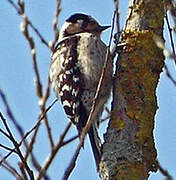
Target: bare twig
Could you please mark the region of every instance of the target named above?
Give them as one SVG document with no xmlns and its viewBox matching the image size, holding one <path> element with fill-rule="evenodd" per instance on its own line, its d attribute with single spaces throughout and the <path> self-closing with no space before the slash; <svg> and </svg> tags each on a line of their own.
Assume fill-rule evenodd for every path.
<svg viewBox="0 0 176 180">
<path fill-rule="evenodd" d="M 29 135 L 37 128 L 39 122 L 40 123 L 42 121 L 46 114 L 58 100 L 56 98 L 46 109 L 45 113 L 41 116 L 40 121 L 38 121 L 34 127 L 26 133 L 25 134 L 18 145 L 20 147 L 22 143 L 27 137 Z M 32 153 L 31 154 L 31 158 L 34 166 L 39 172 L 41 168 L 40 166 L 36 160 L 36 157 L 35 159 Z M 0 162 L 0 167 L 2 163 L 14 152 L 15 152 L 16 148 L 15 148 L 11 150 L 7 155 L 2 158 Z M 8 138 L 10 136 L 6 133 L 5 133 Z M 46 177 L 48 176 L 45 175 L 45 179 L 50 179 Z M 64 145 L 64 143 L 67 143 L 65 142 L 63 142 L 63 147 Z"/>
<path fill-rule="evenodd" d="M 62 146 L 64 146 L 68 144 L 73 141 L 79 137 L 78 135 L 75 136 L 67 140 L 63 141 Z"/>
<path fill-rule="evenodd" d="M 116 19 L 115 17 L 116 21 L 116 25 L 117 33 L 120 33 L 121 29 L 120 31 L 120 19 L 119 6 L 119 1 L 118 0 L 114 0 L 115 7 Z M 119 40 L 119 39 L 118 38 L 118 40 Z"/>
<path fill-rule="evenodd" d="M 2 164 L 2 167 L 9 171 L 17 180 L 23 180 L 23 179 L 19 173 L 11 166 L 9 165 L 11 164 L 6 165 L 8 164 Z"/>
<path fill-rule="evenodd" d="M 0 143 L 0 147 L 9 151 L 13 151 L 14 149 L 8 147 Z M 16 151 L 13 152 L 18 153 Z"/>
<path fill-rule="evenodd" d="M 118 45 L 121 39 L 122 31 L 121 33 L 120 26 L 120 19 L 119 6 L 119 2 L 118 0 L 114 0 L 115 10 L 116 19 L 115 17 L 116 23 L 116 27 L 117 33 L 115 33 L 114 38 L 115 39 L 114 42 L 115 44 L 112 49 L 111 56 L 113 60 L 118 52 L 117 50 L 119 50 L 119 45 Z M 120 45 L 120 50 L 122 46 L 123 45 Z"/>
<path fill-rule="evenodd" d="M 33 131 L 34 131 L 34 134 L 32 138 L 27 152 L 26 153 L 26 154 L 25 158 L 27 158 L 31 151 L 34 143 L 35 142 L 36 134 L 37 136 L 38 129 L 42 120 L 46 117 L 46 114 L 57 101 L 57 100 L 58 99 L 54 100 L 54 102 L 44 111 L 44 109 L 42 108 L 44 112 L 39 115 L 38 118 L 38 120 L 36 124 L 31 130 L 27 132 L 26 136 L 29 134 Z M 47 98 L 44 99 L 44 103 L 45 105 L 46 101 Z M 47 89 L 46 94 L 44 97 L 47 97 L 47 91 L 48 91 Z M 53 148 L 54 146 L 54 142 L 52 147 Z M 50 88 L 46 88 L 48 89 Z"/>
<path fill-rule="evenodd" d="M 10 139 L 9 135 L 3 130 L 0 128 L 0 132 L 9 139 Z M 2 113 L 1 112 L 1 114 L 2 114 Z"/>
<path fill-rule="evenodd" d="M 28 180 L 27 174 L 26 173 L 25 168 L 23 163 L 18 163 L 19 167 L 20 170 L 24 180 Z"/>
<path fill-rule="evenodd" d="M 169 33 L 170 39 L 172 50 L 173 58 L 176 66 L 176 58 L 175 49 L 173 37 L 172 32 L 172 28 L 170 26 L 168 16 L 166 11 L 165 17 L 168 29 Z"/>
<path fill-rule="evenodd" d="M 56 0 L 57 2 L 55 15 L 53 20 L 53 24 L 54 38 L 53 42 L 51 44 L 50 48 L 53 53 L 54 48 L 59 36 L 59 31 L 57 27 L 58 23 L 58 19 L 61 9 L 61 0 Z"/>
<path fill-rule="evenodd" d="M 154 40 L 156 44 L 159 48 L 163 50 L 163 53 L 165 57 L 166 58 L 170 57 L 168 58 L 175 58 L 172 56 L 175 56 L 176 58 L 176 56 L 171 54 L 167 48 L 166 48 L 164 43 L 163 40 L 162 41 L 159 37 L 155 36 L 157 37 L 154 36 Z M 174 79 L 169 71 L 169 70 L 166 64 L 165 65 L 164 67 L 166 71 L 166 74 L 168 77 L 172 82 L 176 87 L 176 80 L 174 80 Z"/>
<path fill-rule="evenodd" d="M 173 178 L 166 169 L 165 169 L 161 166 L 159 162 L 158 163 L 158 168 L 162 175 L 166 177 L 167 179 L 168 180 L 173 180 Z"/>
<path fill-rule="evenodd" d="M 167 12 L 169 9 L 174 22 L 174 32 L 176 32 L 176 1 L 174 0 L 166 0 L 164 1 L 166 10 Z"/>
<path fill-rule="evenodd" d="M 1 159 L 0 163 L 0 167 L 4 161 L 16 150 L 14 148 L 14 151 L 11 151 Z"/>
<path fill-rule="evenodd" d="M 35 27 L 29 19 L 27 19 L 28 21 L 29 26 L 31 27 L 40 39 L 42 43 L 44 43 L 49 49 L 49 46 L 47 42 L 36 27 Z M 24 11 L 23 12 L 24 8 L 22 11 L 21 7 L 17 6 L 23 4 L 23 2 L 19 1 L 18 0 L 18 5 L 16 4 L 11 0 L 6 0 L 14 7 L 18 14 L 22 16 Z"/>
<path fill-rule="evenodd" d="M 24 140 L 26 148 L 27 149 L 28 149 L 28 145 L 27 142 L 25 142 L 26 137 L 37 127 L 36 125 L 31 129 L 33 130 L 31 130 L 24 135 L 24 132 L 20 125 L 18 124 L 14 117 L 9 105 L 8 104 L 7 100 L 4 93 L 3 93 L 1 89 L 0 91 L 0 95 L 3 101 L 6 108 L 7 113 L 10 118 L 19 132 L 21 137 L 22 137 L 22 139 L 18 145 L 20 148 L 20 146 Z M 45 116 L 46 114 L 57 101 L 57 99 L 55 99 L 50 106 L 46 109 L 45 113 L 43 113 L 40 119 L 41 121 Z M 36 160 L 36 159 L 32 153 L 31 154 L 31 158 L 33 163 L 37 170 L 40 170 L 40 167 L 36 165 L 39 165 Z M 1 164 L 12 152 L 16 152 L 15 149 L 8 149 L 12 151 L 11 152 L 1 160 Z M 0 132 L 1 132 L 7 137 L 10 139 L 9 135 L 2 130 L 0 128 Z"/>
<path fill-rule="evenodd" d="M 22 13 L 21 16 L 23 18 L 23 22 L 21 24 L 21 30 L 23 34 L 28 42 L 31 50 L 31 53 L 33 61 L 33 66 L 36 77 L 36 81 L 35 86 L 36 84 L 36 89 L 37 95 L 39 98 L 40 111 L 39 116 L 45 112 L 45 105 L 47 100 L 49 96 L 49 88 L 50 84 L 48 79 L 48 84 L 47 89 L 45 95 L 43 95 L 42 86 L 40 78 L 40 76 L 36 59 L 36 53 L 35 44 L 33 38 L 30 36 L 28 28 L 29 22 L 27 17 L 25 13 L 25 6 L 24 2 L 18 1 L 18 4 L 20 8 Z M 26 160 L 28 156 L 32 150 L 38 130 L 40 124 L 38 124 L 38 126 L 35 130 L 35 132 L 33 136 L 26 154 L 25 158 Z M 45 124 L 47 129 L 47 131 L 49 138 L 50 143 L 52 148 L 54 144 L 53 141 L 49 125 L 46 115 L 44 119 L 45 120 Z"/>
<path fill-rule="evenodd" d="M 27 138 L 27 136 L 31 134 L 39 125 L 46 115 L 46 114 L 53 106 L 58 100 L 56 99 L 50 104 L 52 105 L 49 105 L 46 109 L 44 114 L 42 114 L 40 118 L 34 126 L 34 127 L 27 132 L 25 134 L 23 137 L 24 138 L 20 141 L 23 142 L 23 140 Z"/>
<path fill-rule="evenodd" d="M 166 71 L 166 74 L 173 84 L 176 86 L 176 80 L 172 77 L 170 72 L 169 71 L 168 67 L 165 65 L 164 67 Z"/>
<path fill-rule="evenodd" d="M 15 127 L 19 133 L 22 139 L 20 143 L 19 142 L 18 146 L 19 148 L 24 140 L 24 144 L 26 148 L 27 150 L 28 148 L 28 144 L 25 138 L 24 137 L 24 132 L 22 128 L 15 118 L 8 103 L 5 95 L 2 91 L 1 89 L 0 91 L 0 97 L 1 97 L 4 104 L 5 105 L 7 114 L 15 126 Z M 16 148 L 12 149 L 8 148 L 10 149 L 8 150 L 12 152 L 8 154 L 9 155 L 13 152 L 17 153 L 16 150 Z M 6 132 L 6 135 L 4 131 L 3 133 L 3 130 L 0 129 L 3 134 L 11 140 L 11 136 L 10 138 L 9 136 Z M 31 152 L 32 162 L 34 161 L 37 162 L 36 159 L 32 153 Z M 0 162 L 3 162 L 4 160 L 4 159 L 3 157 L 3 161 Z M 6 156 L 6 157 L 7 158 L 9 156 Z M 35 164 L 37 164 L 36 162 Z M 5 149 L 5 146 L 4 147 Z M 7 150 L 7 147 L 6 148 Z"/>
<path fill-rule="evenodd" d="M 24 164 L 24 165 L 31 180 L 34 180 L 34 176 L 32 171 L 29 167 L 22 154 L 20 149 L 19 148 L 18 144 L 15 139 L 9 127 L 8 126 L 7 121 L 6 123 L 6 118 L 5 120 L 1 113 L 0 112 L 0 116 L 5 127 L 11 139 L 11 141 L 16 149 L 17 152 L 19 157 Z"/>
<path fill-rule="evenodd" d="M 6 109 L 7 114 L 10 119 L 14 125 L 21 137 L 22 138 L 23 138 L 24 134 L 24 131 L 20 125 L 15 118 L 9 105 L 5 95 L 1 89 L 0 92 L 0 97 L 1 97 Z M 6 137 L 10 139 L 9 135 L 6 133 L 1 129 L 0 128 L 0 132 L 4 134 Z M 24 138 L 23 141 L 24 139 L 24 143 L 27 149 L 27 145 L 28 146 L 26 141 L 25 140 Z M 13 150 L 10 151 L 15 152 L 16 152 L 14 148 Z M 21 144 L 20 142 L 19 147 Z"/>
<path fill-rule="evenodd" d="M 30 35 L 28 29 L 28 20 L 26 15 L 24 14 L 22 15 L 23 19 L 23 22 L 21 24 L 21 30 L 23 34 L 28 42 L 31 50 L 31 53 L 33 61 L 33 66 L 36 77 L 36 89 L 38 97 L 41 98 L 43 97 L 42 88 L 42 86 L 39 73 L 38 67 L 36 59 L 36 53 L 35 44 L 33 39 Z M 24 10 L 24 3 L 23 6 L 21 5 Z"/>
<path fill-rule="evenodd" d="M 12 0 L 8 0 L 8 1 L 17 11 L 19 15 L 23 18 L 23 22 L 21 24 L 21 30 L 23 34 L 28 42 L 30 46 L 33 63 L 34 70 L 36 77 L 36 84 L 35 82 L 36 87 L 36 91 L 39 98 L 41 114 L 43 114 L 44 111 L 45 113 L 45 104 L 47 99 L 49 95 L 49 82 L 48 85 L 47 90 L 45 96 L 43 96 L 42 87 L 38 68 L 36 58 L 36 53 L 35 44 L 33 39 L 30 35 L 28 29 L 28 25 L 34 30 L 39 37 L 43 43 L 49 47 L 48 43 L 44 40 L 43 36 L 39 33 L 38 29 L 34 27 L 34 26 L 29 20 L 25 13 L 25 3 L 22 1 L 18 1 L 18 5 L 15 4 Z M 45 119 L 45 123 L 51 146 L 52 148 L 54 144 L 52 138 L 51 132 L 47 118 L 46 116 Z M 33 141 L 30 142 L 33 142 L 34 142 L 36 135 L 34 135 L 33 137 Z M 37 135 L 38 130 L 36 128 L 36 133 Z M 30 148 L 31 146 L 32 148 L 32 143 L 31 144 Z"/>
<path fill-rule="evenodd" d="M 6 109 L 7 114 L 8 116 L 11 120 L 15 126 L 21 136 L 25 135 L 24 134 L 24 132 L 22 128 L 16 120 L 14 116 L 8 103 L 5 95 L 1 89 L 0 90 L 0 97 L 1 97 Z"/>
<path fill-rule="evenodd" d="M 6 169 L 18 180 L 22 180 L 22 178 L 15 168 L 10 165 L 7 161 L 4 161 L 2 165 L 2 167 Z M 1 153 L 0 156 L 2 157 Z"/>
<path fill-rule="evenodd" d="M 64 174 L 63 180 L 67 180 L 69 177 L 71 173 L 75 166 L 77 158 L 79 154 L 80 150 L 83 145 L 84 141 L 84 139 L 90 128 L 92 124 L 93 116 L 94 111 L 97 104 L 97 100 L 99 96 L 102 86 L 103 82 L 107 67 L 108 62 L 110 55 L 110 48 L 112 40 L 114 27 L 115 15 L 115 11 L 113 16 L 112 23 L 112 27 L 110 37 L 109 43 L 107 49 L 106 56 L 103 69 L 101 75 L 100 79 L 96 92 L 95 97 L 94 97 L 91 109 L 86 125 L 83 129 L 81 133 L 80 140 L 75 152 L 68 167 L 67 168 Z"/>
<path fill-rule="evenodd" d="M 53 148 L 52 152 L 49 156 L 41 170 L 37 178 L 36 179 L 36 180 L 40 180 L 44 175 L 45 177 L 45 174 L 51 163 L 56 155 L 58 151 L 62 146 L 63 142 L 64 139 L 72 124 L 73 123 L 69 122 L 64 131 L 61 135 L 58 142 L 54 148 Z"/>
<path fill-rule="evenodd" d="M 100 120 L 100 124 L 109 119 L 111 115 L 111 114 L 110 110 L 106 107 L 105 108 L 106 113 L 107 111 L 107 116 L 103 118 Z"/>
<path fill-rule="evenodd" d="M 42 115 L 45 114 L 46 109 L 45 111 L 45 109 L 46 103 L 49 97 L 50 93 L 50 80 L 48 75 L 48 81 L 46 91 L 44 95 L 43 100 L 40 107 L 41 107 L 41 113 Z M 54 143 L 52 135 L 50 125 L 49 127 L 49 123 L 46 115 L 45 118 L 44 117 L 46 127 L 49 140 L 51 148 L 51 150 L 54 146 Z"/>
<path fill-rule="evenodd" d="M 101 119 L 100 123 L 102 123 L 106 121 L 110 118 L 110 115 L 105 116 L 107 117 Z"/>
</svg>

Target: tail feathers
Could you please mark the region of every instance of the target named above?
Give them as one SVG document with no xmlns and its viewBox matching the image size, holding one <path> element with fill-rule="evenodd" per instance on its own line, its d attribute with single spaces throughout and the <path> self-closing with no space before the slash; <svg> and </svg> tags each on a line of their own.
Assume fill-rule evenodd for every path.
<svg viewBox="0 0 176 180">
<path fill-rule="evenodd" d="M 98 132 L 96 127 L 97 125 L 93 123 L 89 130 L 88 134 L 89 136 L 90 142 L 92 149 L 96 164 L 97 168 L 98 169 L 101 156 L 100 145 L 101 147 L 101 141 L 98 135 Z M 85 127 L 88 117 L 85 109 L 83 105 L 81 103 L 80 106 L 80 120 L 78 122 L 77 127 L 79 135 L 80 137 L 83 127 Z M 95 120 L 94 122 L 96 122 Z"/>
<path fill-rule="evenodd" d="M 95 126 L 91 127 L 88 133 L 92 149 L 96 164 L 97 168 L 98 169 L 101 156 L 101 152 L 100 149 L 101 143 L 100 139 L 98 135 L 98 133 L 95 127 L 93 127 Z"/>
</svg>

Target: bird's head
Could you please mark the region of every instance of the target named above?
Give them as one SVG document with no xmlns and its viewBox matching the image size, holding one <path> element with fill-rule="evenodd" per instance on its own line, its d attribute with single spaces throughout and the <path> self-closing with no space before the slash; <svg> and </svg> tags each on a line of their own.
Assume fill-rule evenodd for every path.
<svg viewBox="0 0 176 180">
<path fill-rule="evenodd" d="M 61 39 L 65 37 L 80 33 L 87 32 L 92 33 L 96 35 L 98 35 L 102 34 L 100 33 L 111 26 L 103 26 L 99 25 L 97 21 L 93 18 L 91 16 L 80 13 L 76 13 L 76 14 L 71 15 L 65 22 L 62 27 L 60 33 L 60 38 L 58 39 Z"/>
</svg>

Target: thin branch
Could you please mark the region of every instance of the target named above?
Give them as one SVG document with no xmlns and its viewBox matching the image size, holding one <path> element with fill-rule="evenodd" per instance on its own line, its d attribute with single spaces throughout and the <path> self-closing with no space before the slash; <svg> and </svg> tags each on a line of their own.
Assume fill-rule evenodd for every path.
<svg viewBox="0 0 176 180">
<path fill-rule="evenodd" d="M 15 168 L 10 165 L 7 161 L 4 161 L 2 165 L 2 167 L 9 171 L 17 180 L 22 180 L 22 178 Z M 1 153 L 0 156 L 2 157 Z"/>
<path fill-rule="evenodd" d="M 174 0 L 165 0 L 165 5 L 166 11 L 169 10 L 170 10 L 170 12 L 174 22 L 174 32 L 176 32 L 176 1 Z"/>
<path fill-rule="evenodd" d="M 22 143 L 28 136 L 29 135 L 35 130 L 38 125 L 37 124 L 41 122 L 45 116 L 46 114 L 58 100 L 56 98 L 46 109 L 45 113 L 41 116 L 40 121 L 38 121 L 36 125 L 30 130 L 25 134 L 18 145 L 20 147 Z M 2 158 L 0 162 L 0 167 L 4 161 L 14 152 L 15 152 L 16 148 L 15 148 L 11 150 L 7 155 Z M 35 168 L 39 171 L 41 168 L 37 166 L 37 163 L 33 156 L 32 152 L 31 154 L 32 161 L 33 163 Z"/>
<path fill-rule="evenodd" d="M 32 129 L 27 132 L 25 136 L 29 136 L 27 135 L 30 134 L 33 130 L 34 132 L 34 134 L 31 140 L 31 142 L 29 146 L 28 151 L 26 153 L 25 158 L 27 158 L 31 151 L 34 143 L 35 141 L 36 136 L 38 131 L 38 129 L 42 120 L 46 117 L 46 114 L 57 101 L 57 99 L 55 99 L 52 103 L 45 111 L 44 113 L 43 111 L 43 113 L 39 115 L 38 120 L 36 124 Z"/>
<path fill-rule="evenodd" d="M 64 146 L 70 143 L 79 137 L 78 135 L 75 136 L 69 139 L 62 142 L 62 146 Z"/>
<path fill-rule="evenodd" d="M 114 0 L 115 7 L 116 19 L 115 17 L 116 21 L 116 28 L 118 34 L 121 30 L 120 29 L 120 19 L 119 6 L 119 1 L 118 0 Z M 119 39 L 118 38 L 118 40 L 119 40 Z"/>
<path fill-rule="evenodd" d="M 49 48 L 50 48 L 47 42 L 36 27 L 32 24 L 32 23 L 28 18 L 28 23 L 31 28 L 32 28 L 39 38 L 43 44 L 44 44 Z M 17 5 L 11 0 L 7 0 L 15 9 L 20 16 L 22 16 L 24 11 L 20 8 L 22 7 L 17 6 L 20 5 L 23 3 L 20 1 L 18 1 L 18 5 Z"/>
<path fill-rule="evenodd" d="M 24 164 L 29 176 L 31 180 L 34 180 L 34 176 L 32 171 L 29 167 L 22 154 L 19 148 L 18 144 L 13 136 L 13 135 L 9 127 L 8 126 L 7 121 L 6 123 L 6 118 L 5 120 L 1 113 L 0 112 L 0 116 L 5 127 L 11 139 L 11 141 L 16 149 L 17 152 L 19 157 Z"/>
<path fill-rule="evenodd" d="M 1 159 L 0 163 L 0 167 L 4 161 L 16 150 L 14 148 L 14 151 L 11 151 Z"/>
<path fill-rule="evenodd" d="M 24 180 L 28 180 L 27 174 L 26 173 L 25 168 L 23 163 L 18 163 L 19 167 L 20 170 Z"/>
<path fill-rule="evenodd" d="M 49 92 L 49 82 L 48 84 L 45 96 L 43 96 L 42 86 L 40 78 L 40 76 L 36 59 L 36 53 L 35 44 L 33 38 L 30 36 L 28 28 L 28 25 L 35 31 L 43 43 L 49 47 L 47 42 L 44 39 L 39 32 L 29 20 L 25 13 L 25 3 L 22 1 L 18 1 L 18 7 L 12 0 L 8 0 L 9 3 L 13 5 L 13 6 L 21 16 L 23 18 L 23 22 L 21 24 L 20 28 L 22 32 L 29 44 L 33 61 L 33 66 L 36 77 L 36 83 L 35 81 L 37 96 L 38 94 L 40 107 L 41 113 L 39 114 L 43 114 L 44 111 L 45 113 L 45 105 L 47 98 L 48 100 Z M 54 144 L 52 138 L 51 132 L 47 118 L 46 116 L 45 118 L 45 123 L 47 130 L 47 131 L 49 138 L 50 143 L 52 148 Z M 30 151 L 33 146 L 33 143 L 35 139 L 36 135 L 38 131 L 38 128 L 37 128 L 32 140 L 30 144 Z"/>
<path fill-rule="evenodd" d="M 0 97 L 1 97 L 6 108 L 6 111 L 9 117 L 15 126 L 15 127 L 19 133 L 22 139 L 21 141 L 18 145 L 19 148 L 24 140 L 24 144 L 26 148 L 27 149 L 28 149 L 28 145 L 27 141 L 23 138 L 24 136 L 24 132 L 22 128 L 18 122 L 16 120 L 7 101 L 5 94 L 1 91 L 3 90 L 0 90 Z M 4 133 L 3 130 L 0 129 L 2 133 L 12 141 L 11 137 L 6 133 L 5 135 L 5 131 Z M 32 153 L 31 152 L 32 162 L 35 160 L 35 162 L 38 162 L 36 160 L 36 159 Z M 9 151 L 14 152 L 18 154 L 16 151 L 16 148 L 12 149 L 10 149 L 9 150 Z M 7 147 L 4 146 L 5 149 L 8 149 Z M 7 154 L 9 155 L 12 153 Z M 3 159 L 4 160 L 0 162 L 2 162 L 5 160 Z M 7 155 L 6 157 L 8 157 Z M 37 163 L 34 163 L 36 164 L 37 164 Z M 2 145 L 1 146 L 2 148 Z"/>
<path fill-rule="evenodd" d="M 36 91 L 39 98 L 42 98 L 43 96 L 42 90 L 42 86 L 39 73 L 38 67 L 36 59 L 36 53 L 35 44 L 33 39 L 29 34 L 28 27 L 28 23 L 27 16 L 24 14 L 22 15 L 23 19 L 23 23 L 22 21 L 20 28 L 21 26 L 21 30 L 23 34 L 28 42 L 31 50 L 31 54 L 33 62 L 33 67 L 36 77 L 35 83 L 36 87 Z"/>
<path fill-rule="evenodd" d="M 174 42 L 172 33 L 172 29 L 169 23 L 169 21 L 168 16 L 166 11 L 165 17 L 168 29 L 169 33 L 170 39 L 172 50 L 173 58 L 176 66 L 176 56 Z"/>
<path fill-rule="evenodd" d="M 53 53 L 54 49 L 54 48 L 59 36 L 59 29 L 57 28 L 58 24 L 58 19 L 61 9 L 61 0 L 57 0 L 56 10 L 55 15 L 53 20 L 53 24 L 54 38 L 53 42 L 51 44 L 50 48 Z"/>
<path fill-rule="evenodd" d="M 166 71 L 166 74 L 171 81 L 174 85 L 175 87 L 176 85 L 176 80 L 172 77 L 170 72 L 169 71 L 168 67 L 165 65 L 164 67 Z"/>
<path fill-rule="evenodd" d="M 92 119 L 95 108 L 97 104 L 97 100 L 99 96 L 100 92 L 102 88 L 102 83 L 103 85 L 104 78 L 107 68 L 108 61 L 110 56 L 110 48 L 112 40 L 114 27 L 115 15 L 115 11 L 113 16 L 112 23 L 112 27 L 110 37 L 109 43 L 107 49 L 106 56 L 103 68 L 100 79 L 96 92 L 95 97 L 94 97 L 91 109 L 86 125 L 83 129 L 81 133 L 80 140 L 75 152 L 68 167 L 67 168 L 64 174 L 63 180 L 67 180 L 69 177 L 71 173 L 75 166 L 77 158 L 79 154 L 81 147 L 83 146 L 85 137 L 89 130 L 92 124 L 93 118 Z"/>
<path fill-rule="evenodd" d="M 166 48 L 164 43 L 163 40 L 156 36 L 154 36 L 154 40 L 156 44 L 159 48 L 163 50 L 163 55 L 164 53 L 165 58 L 174 58 L 174 56 L 176 57 L 175 55 L 172 55 L 167 48 Z M 176 85 L 176 81 L 172 76 L 166 64 L 165 65 L 164 67 L 166 71 L 166 74 L 171 81 L 174 85 L 175 87 Z"/>
<path fill-rule="evenodd" d="M 28 42 L 31 50 L 31 53 L 33 61 L 33 66 L 36 78 L 36 84 L 35 82 L 37 95 L 39 98 L 40 111 L 39 116 L 45 112 L 45 105 L 47 100 L 49 96 L 50 90 L 50 86 L 49 77 L 48 80 L 48 84 L 47 89 L 45 95 L 43 95 L 42 86 L 40 78 L 40 76 L 37 63 L 36 57 L 36 53 L 35 44 L 33 39 L 30 35 L 28 29 L 29 22 L 27 17 L 25 13 L 25 6 L 24 2 L 22 2 L 18 1 L 18 4 L 21 9 L 21 13 L 22 12 L 24 13 L 21 15 L 23 19 L 23 21 L 21 24 L 21 30 L 23 34 Z M 37 134 L 39 127 L 40 124 L 38 124 L 38 126 L 35 130 L 35 132 L 32 138 L 30 143 L 26 154 L 25 158 L 26 160 L 28 156 L 32 150 Z M 54 143 L 52 137 L 51 132 L 47 118 L 47 116 L 46 115 L 44 119 L 47 130 L 48 135 L 51 147 L 51 149 L 54 145 Z"/>
<path fill-rule="evenodd" d="M 24 180 L 21 176 L 13 167 L 8 164 L 8 166 L 4 164 L 2 164 L 2 167 L 9 171 L 17 180 Z"/>
<path fill-rule="evenodd" d="M 122 33 L 120 27 L 120 19 L 119 6 L 119 2 L 118 0 L 114 0 L 115 10 L 116 18 L 115 16 L 116 24 L 116 29 L 117 33 L 115 33 L 114 38 L 115 39 L 114 42 L 115 44 L 112 49 L 111 55 L 112 59 L 114 59 L 120 48 L 120 51 L 124 45 L 125 44 L 119 44 L 119 43 L 121 39 Z"/>
<path fill-rule="evenodd" d="M 50 93 L 50 81 L 49 76 L 48 74 L 48 79 L 46 91 L 44 95 L 43 100 L 41 104 L 41 114 L 44 114 L 46 110 L 45 105 L 46 107 L 46 103 L 49 97 Z M 49 140 L 51 148 L 51 150 L 54 146 L 54 143 L 52 135 L 50 125 L 49 127 L 49 123 L 46 115 L 45 118 L 44 117 L 46 127 Z"/>
<path fill-rule="evenodd" d="M 14 125 L 21 137 L 25 136 L 24 135 L 24 131 L 20 125 L 15 118 L 9 105 L 6 97 L 2 90 L 0 88 L 0 96 L 3 102 L 6 109 L 6 112 L 8 116 Z M 5 136 L 9 138 L 8 135 L 1 131 L 4 131 L 0 129 L 0 130 Z"/>
<path fill-rule="evenodd" d="M 46 45 L 50 50 L 50 47 L 48 43 L 44 38 L 39 31 L 32 23 L 28 18 L 28 23 L 29 25 L 34 31 L 38 36 L 43 44 Z"/>
<path fill-rule="evenodd" d="M 23 137 L 23 138 L 20 143 L 22 143 L 25 138 L 26 140 L 27 136 L 28 136 L 37 128 L 46 115 L 47 113 L 53 106 L 58 100 L 56 98 L 46 109 L 44 114 L 42 114 L 40 118 L 34 126 L 34 127 L 27 132 L 25 134 Z"/>
<path fill-rule="evenodd" d="M 13 149 L 8 147 L 0 143 L 0 147 L 9 151 L 13 151 L 16 153 L 18 152 L 14 151 L 15 150 Z"/>
<path fill-rule="evenodd" d="M 174 180 L 172 176 L 170 175 L 168 171 L 161 166 L 159 162 L 158 163 L 158 168 L 162 175 L 166 177 L 167 179 L 168 180 Z"/>
<path fill-rule="evenodd" d="M 100 123 L 102 123 L 106 121 L 110 118 L 111 115 L 107 115 L 106 117 L 101 119 Z"/>
<path fill-rule="evenodd" d="M 54 148 L 53 148 L 52 152 L 49 156 L 41 170 L 37 178 L 36 179 L 36 180 L 40 180 L 43 176 L 45 176 L 47 170 L 51 164 L 58 151 L 62 146 L 63 142 L 64 139 L 72 124 L 73 123 L 69 122 L 64 131 L 61 135 L 58 142 Z"/>
<path fill-rule="evenodd" d="M 10 139 L 10 137 L 5 131 L 0 128 L 0 132 L 9 139 Z M 1 114 L 3 117 L 2 113 Z"/>
</svg>

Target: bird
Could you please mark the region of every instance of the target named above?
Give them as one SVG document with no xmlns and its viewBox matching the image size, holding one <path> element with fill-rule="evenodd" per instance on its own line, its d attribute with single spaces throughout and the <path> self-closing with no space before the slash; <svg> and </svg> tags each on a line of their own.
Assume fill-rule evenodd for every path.
<svg viewBox="0 0 176 180">
<path fill-rule="evenodd" d="M 101 26 L 94 18 L 89 15 L 81 13 L 75 13 L 66 19 L 60 30 L 59 39 L 51 56 L 51 63 L 49 73 L 50 80 L 53 88 L 58 99 L 60 100 L 64 110 L 68 118 L 77 128 L 79 137 L 81 134 L 82 130 L 85 126 L 92 106 L 93 101 L 100 78 L 106 57 L 107 47 L 101 39 L 101 33 L 105 30 L 111 26 Z M 101 157 L 101 141 L 98 134 L 98 130 L 100 122 L 100 118 L 104 109 L 105 105 L 110 97 L 112 86 L 113 63 L 111 58 L 109 58 L 106 71 L 103 82 L 93 115 L 93 121 L 88 133 L 96 165 L 98 167 Z"/>
</svg>

